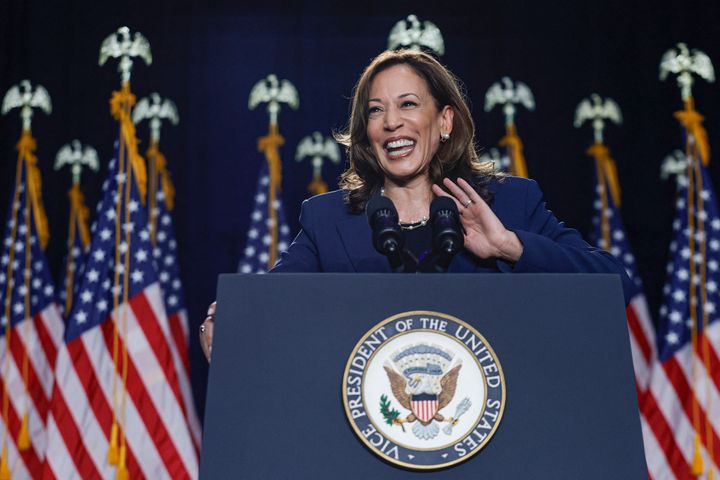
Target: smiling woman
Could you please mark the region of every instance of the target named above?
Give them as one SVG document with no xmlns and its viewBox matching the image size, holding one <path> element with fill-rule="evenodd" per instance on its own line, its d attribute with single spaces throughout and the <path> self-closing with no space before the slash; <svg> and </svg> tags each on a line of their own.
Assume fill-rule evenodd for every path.
<svg viewBox="0 0 720 480">
<path fill-rule="evenodd" d="M 431 184 L 440 184 L 444 177 L 472 179 L 480 196 L 489 200 L 489 194 L 483 186 L 495 176 L 490 165 L 479 163 L 474 144 L 474 126 L 470 112 L 458 86 L 458 80 L 445 68 L 429 55 L 410 51 L 391 52 L 387 51 L 375 58 L 365 70 L 355 88 L 348 131 L 337 136 L 338 141 L 347 146 L 349 167 L 341 178 L 341 188 L 347 192 L 349 209 L 358 212 L 363 210 L 369 197 L 381 187 L 388 189 L 388 195 L 395 201 L 393 190 L 402 195 L 394 186 L 425 192 L 427 203 L 424 207 L 425 214 L 432 198 Z M 402 220 L 412 220 L 412 212 L 403 212 L 405 206 L 401 200 L 398 208 Z M 403 143 L 387 143 L 402 139 Z M 402 162 L 391 162 L 402 157 Z"/>
<path fill-rule="evenodd" d="M 432 253 L 432 227 L 428 221 L 431 202 L 441 196 L 451 199 L 457 206 L 464 233 L 464 249 L 449 262 L 448 272 L 463 273 L 520 272 L 614 273 L 620 275 L 626 292 L 630 291 L 630 281 L 622 265 L 609 253 L 589 246 L 576 230 L 565 227 L 546 207 L 539 187 L 535 181 L 495 173 L 489 164 L 480 163 L 475 149 L 473 121 L 454 76 L 430 55 L 409 51 L 387 51 L 375 58 L 365 70 L 355 87 L 348 130 L 335 138 L 347 147 L 348 167 L 341 177 L 340 190 L 317 196 L 303 202 L 300 220 L 302 230 L 270 272 L 391 272 L 388 260 L 373 248 L 372 233 L 363 211 L 373 195 L 385 195 L 396 205 L 405 238 L 405 245 L 419 261 Z M 209 358 L 214 310 L 212 306 L 201 333 L 201 344 Z"/>
<path fill-rule="evenodd" d="M 414 183 L 423 184 L 429 191 L 430 178 L 426 173 L 443 135 L 449 135 L 452 131 L 453 109 L 447 105 L 439 107 L 429 92 L 425 81 L 406 65 L 399 64 L 379 73 L 372 82 L 368 104 L 368 117 L 367 134 L 370 145 L 388 184 L 408 187 Z"/>
</svg>

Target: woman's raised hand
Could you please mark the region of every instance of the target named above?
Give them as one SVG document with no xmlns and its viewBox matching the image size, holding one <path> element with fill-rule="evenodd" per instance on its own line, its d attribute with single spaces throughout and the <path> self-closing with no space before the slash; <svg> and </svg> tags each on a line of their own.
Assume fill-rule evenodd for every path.
<svg viewBox="0 0 720 480">
<path fill-rule="evenodd" d="M 436 196 L 444 196 L 453 199 L 457 205 L 460 216 L 461 222 L 465 230 L 465 248 L 475 255 L 480 258 L 498 258 L 515 263 L 522 256 L 523 248 L 522 244 L 514 232 L 507 230 L 488 205 L 468 182 L 459 178 L 456 183 L 446 177 L 442 182 L 451 194 L 449 194 L 437 185 L 433 185 L 432 189 Z"/>
</svg>

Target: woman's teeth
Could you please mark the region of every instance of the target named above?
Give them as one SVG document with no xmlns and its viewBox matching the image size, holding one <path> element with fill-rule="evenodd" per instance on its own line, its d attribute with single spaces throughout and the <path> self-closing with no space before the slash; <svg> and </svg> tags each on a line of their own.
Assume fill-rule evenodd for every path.
<svg viewBox="0 0 720 480">
<path fill-rule="evenodd" d="M 411 140 L 407 139 L 400 139 L 398 140 L 392 141 L 387 143 L 387 148 L 391 149 L 392 148 L 397 148 L 414 145 L 415 142 Z"/>
<path fill-rule="evenodd" d="M 405 155 L 411 152 L 415 145 L 415 141 L 407 139 L 400 139 L 386 143 L 386 149 L 389 157 L 400 157 Z"/>
<path fill-rule="evenodd" d="M 400 157 L 405 155 L 409 153 L 413 150 L 413 147 L 408 147 L 410 148 L 406 148 L 398 150 L 394 150 L 388 151 L 388 156 L 393 157 Z"/>
</svg>

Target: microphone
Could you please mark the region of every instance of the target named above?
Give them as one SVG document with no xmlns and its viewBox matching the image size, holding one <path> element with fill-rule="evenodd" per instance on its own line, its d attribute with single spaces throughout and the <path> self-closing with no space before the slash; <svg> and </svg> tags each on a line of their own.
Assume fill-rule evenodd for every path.
<svg viewBox="0 0 720 480">
<path fill-rule="evenodd" d="M 388 258 L 391 268 L 396 273 L 404 272 L 406 270 L 403 258 L 404 237 L 399 224 L 399 219 L 397 211 L 394 205 L 390 199 L 381 195 L 374 195 L 368 202 L 366 206 L 366 213 L 369 224 L 372 230 L 372 237 L 373 245 L 377 251 Z"/>
<path fill-rule="evenodd" d="M 462 249 L 464 242 L 464 235 L 462 227 L 459 220 L 459 213 L 456 205 L 454 201 L 447 197 L 440 196 L 433 200 L 430 207 L 430 212 L 432 223 L 433 247 L 434 252 L 437 256 L 435 261 L 434 270 L 438 272 L 445 272 L 455 254 Z"/>
</svg>

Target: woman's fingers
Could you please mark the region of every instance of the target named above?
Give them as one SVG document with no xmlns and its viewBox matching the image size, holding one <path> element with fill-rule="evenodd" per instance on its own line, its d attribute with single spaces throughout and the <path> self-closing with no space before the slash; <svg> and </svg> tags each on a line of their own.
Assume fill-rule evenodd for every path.
<svg viewBox="0 0 720 480">
<path fill-rule="evenodd" d="M 462 207 L 465 209 L 469 208 L 474 203 L 478 203 L 483 202 L 481 198 L 467 182 L 459 178 L 457 184 L 448 178 L 444 178 L 443 183 L 453 196 L 458 204 L 458 208 Z"/>
<path fill-rule="evenodd" d="M 456 199 L 453 195 L 449 194 L 440 187 L 437 185 L 432 185 L 432 189 L 436 196 L 441 196 L 449 198 L 453 200 L 456 204 L 458 208 L 458 210 L 461 206 L 460 202 Z"/>
<path fill-rule="evenodd" d="M 470 184 L 463 179 L 459 178 L 458 183 L 462 188 L 465 193 L 472 202 L 479 207 L 478 211 L 483 218 L 488 220 L 492 217 L 493 221 L 497 218 L 496 216 L 490 207 Z"/>
<path fill-rule="evenodd" d="M 522 244 L 514 233 L 510 234 L 489 206 L 476 191 L 469 182 L 459 178 L 454 182 L 447 178 L 443 178 L 443 184 L 450 193 L 449 194 L 437 185 L 432 185 L 433 192 L 438 196 L 444 196 L 452 198 L 458 206 L 458 210 L 461 215 L 461 221 L 465 230 L 465 248 L 480 258 L 496 257 L 516 261 L 522 253 Z"/>
<path fill-rule="evenodd" d="M 489 206 L 469 183 L 461 178 L 458 178 L 457 184 L 448 178 L 443 178 L 443 184 L 451 194 L 449 194 L 437 185 L 432 186 L 433 192 L 439 196 L 445 196 L 453 199 L 458 207 L 459 212 L 462 216 L 462 221 L 467 229 L 469 222 L 484 230 L 487 228 L 493 228 L 499 222 Z"/>
<path fill-rule="evenodd" d="M 462 190 L 468 197 L 473 203 L 481 203 L 482 199 L 475 189 L 466 181 L 462 178 L 458 178 L 457 184 L 461 187 Z"/>
<path fill-rule="evenodd" d="M 213 330 L 213 321 L 208 318 L 201 324 L 200 329 L 200 344 L 206 358 L 210 363 L 211 357 L 212 346 Z"/>
<path fill-rule="evenodd" d="M 216 311 L 216 302 L 214 302 L 208 307 L 207 316 L 200 327 L 199 334 L 199 341 L 204 354 L 209 362 L 211 358 L 213 335 L 215 313 Z"/>
<path fill-rule="evenodd" d="M 467 205 L 469 198 L 464 192 L 456 183 L 446 177 L 442 182 L 458 202 L 460 205 L 465 206 Z"/>
</svg>

